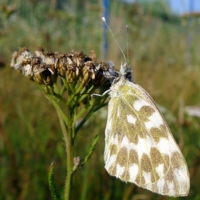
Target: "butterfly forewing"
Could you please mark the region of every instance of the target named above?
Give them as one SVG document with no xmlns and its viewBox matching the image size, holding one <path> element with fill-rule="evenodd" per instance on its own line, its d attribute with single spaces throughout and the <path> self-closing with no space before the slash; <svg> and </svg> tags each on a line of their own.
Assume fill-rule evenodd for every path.
<svg viewBox="0 0 200 200">
<path fill-rule="evenodd" d="M 138 85 L 131 82 L 122 77 L 118 82 L 112 85 L 110 94 L 111 98 L 109 102 L 108 111 L 108 116 L 106 129 L 105 148 L 104 158 L 105 160 L 105 167 L 110 174 L 119 178 L 127 182 L 132 182 L 142 187 L 163 195 L 174 196 L 187 196 L 189 189 L 189 178 L 187 166 L 184 158 L 171 133 L 166 123 L 152 99 L 147 92 Z"/>
</svg>

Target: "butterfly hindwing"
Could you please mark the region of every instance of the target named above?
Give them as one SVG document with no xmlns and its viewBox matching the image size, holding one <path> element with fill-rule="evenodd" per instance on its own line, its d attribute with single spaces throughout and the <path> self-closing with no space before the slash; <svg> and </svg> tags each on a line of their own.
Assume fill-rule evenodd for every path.
<svg viewBox="0 0 200 200">
<path fill-rule="evenodd" d="M 166 123 L 154 102 L 148 93 L 138 85 L 133 83 L 122 77 L 119 81 L 112 85 L 110 94 L 111 98 L 109 102 L 108 111 L 108 116 L 106 129 L 105 148 L 104 158 L 105 160 L 105 167 L 110 174 L 119 178 L 127 182 L 132 182 L 139 186 L 163 195 L 174 196 L 184 196 L 188 194 L 189 188 L 189 179 L 187 166 L 184 158 L 171 133 Z"/>
</svg>

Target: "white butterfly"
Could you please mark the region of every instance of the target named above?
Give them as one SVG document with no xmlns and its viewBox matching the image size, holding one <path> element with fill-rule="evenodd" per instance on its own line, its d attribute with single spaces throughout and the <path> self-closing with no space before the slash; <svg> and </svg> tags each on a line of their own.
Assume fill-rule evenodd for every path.
<svg viewBox="0 0 200 200">
<path fill-rule="evenodd" d="M 187 196 L 190 188 L 190 182 L 188 170 L 186 162 L 180 150 L 173 137 L 167 124 L 150 95 L 140 86 L 132 82 L 132 77 L 130 68 L 126 62 L 124 65 L 121 65 L 121 75 L 113 81 L 113 83 L 109 91 L 110 97 L 108 108 L 108 115 L 105 133 L 105 150 L 104 155 L 105 163 L 105 167 L 109 174 L 117 177 L 126 182 L 131 182 L 141 187 L 162 195 L 173 196 Z"/>
</svg>

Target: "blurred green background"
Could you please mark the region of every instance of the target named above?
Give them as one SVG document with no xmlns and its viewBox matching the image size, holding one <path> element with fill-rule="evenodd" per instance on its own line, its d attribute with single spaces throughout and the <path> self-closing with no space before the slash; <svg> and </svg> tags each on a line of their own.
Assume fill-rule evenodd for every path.
<svg viewBox="0 0 200 200">
<path fill-rule="evenodd" d="M 46 51 L 70 52 L 72 50 L 79 50 L 89 55 L 92 49 L 96 50 L 99 61 L 103 59 L 102 40 L 102 23 L 101 19 L 103 11 L 102 1 L 94 0 L 81 1 L 45 0 L 41 1 L 37 0 L 0 0 L 0 7 L 0 200 L 47 199 L 52 199 L 48 186 L 48 170 L 52 161 L 55 166 L 55 177 L 59 190 L 63 195 L 63 188 L 65 177 L 66 157 L 62 135 L 55 110 L 36 85 L 16 71 L 9 67 L 12 53 L 25 45 L 32 53 L 40 46 L 44 47 Z M 166 1 L 159 0 L 143 1 L 138 4 L 127 4 L 120 1 L 109 1 L 109 24 L 121 46 L 126 52 L 126 43 L 127 39 L 125 25 L 129 25 L 129 48 L 130 62 L 133 69 L 134 80 L 149 92 L 155 101 L 159 104 L 176 140 L 185 156 L 190 171 L 191 181 L 190 195 L 184 199 L 200 200 L 200 117 L 188 115 L 185 111 L 185 106 L 194 106 L 197 116 L 200 103 L 200 28 L 198 15 L 192 16 L 192 23 L 189 23 L 187 16 L 178 16 L 171 14 L 170 9 Z M 139 188 L 133 184 L 123 182 L 108 175 L 104 168 L 103 154 L 104 150 L 104 131 L 106 123 L 107 108 L 103 108 L 92 117 L 80 132 L 77 138 L 75 155 L 84 157 L 88 150 L 95 135 L 100 134 L 96 150 L 88 163 L 75 174 L 73 184 L 72 199 L 118 200 L 155 199 L 165 200 L 174 198 L 164 197 Z M 113 60 L 117 69 L 123 61 L 122 55 L 109 33 L 109 48 L 106 60 Z"/>
</svg>

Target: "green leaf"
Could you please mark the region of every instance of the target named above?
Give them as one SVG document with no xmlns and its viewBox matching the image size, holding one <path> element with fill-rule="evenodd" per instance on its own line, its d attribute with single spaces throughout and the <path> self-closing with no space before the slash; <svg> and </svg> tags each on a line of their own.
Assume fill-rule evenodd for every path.
<svg viewBox="0 0 200 200">
<path fill-rule="evenodd" d="M 48 178 L 50 191 L 51 191 L 51 194 L 54 200 L 61 200 L 60 194 L 59 193 L 57 189 L 54 177 L 54 169 L 53 162 L 50 167 Z"/>
<path fill-rule="evenodd" d="M 96 147 L 97 142 L 99 138 L 99 135 L 96 135 L 95 138 L 94 138 L 91 146 L 88 153 L 85 158 L 84 161 L 83 161 L 81 166 L 82 166 L 89 160 L 93 153 Z"/>
</svg>

